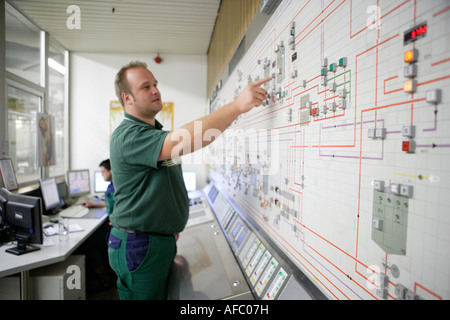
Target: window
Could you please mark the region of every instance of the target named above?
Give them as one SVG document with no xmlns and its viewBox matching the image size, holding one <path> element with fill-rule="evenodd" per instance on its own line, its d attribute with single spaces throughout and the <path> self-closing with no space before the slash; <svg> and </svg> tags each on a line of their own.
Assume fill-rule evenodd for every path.
<svg viewBox="0 0 450 320">
<path fill-rule="evenodd" d="M 41 80 L 41 49 L 40 30 L 26 19 L 18 12 L 7 3 L 5 3 L 5 14 L 6 30 L 5 34 L 6 42 L 6 70 L 33 83 L 40 85 L 44 85 Z"/>
<path fill-rule="evenodd" d="M 8 127 L 9 157 L 12 159 L 18 182 L 22 186 L 48 176 L 63 176 L 67 170 L 67 137 L 68 127 L 67 114 L 68 52 L 56 41 L 31 22 L 6 1 L 5 3 L 5 29 L 0 31 L 5 33 L 4 51 L 0 55 L 4 55 L 6 63 L 5 67 L 7 104 L 6 109 L 8 119 L 0 119 L 0 125 Z"/>
<path fill-rule="evenodd" d="M 9 152 L 16 172 L 17 178 L 19 184 L 29 181 L 37 180 L 41 177 L 37 159 L 36 137 L 37 121 L 36 123 L 37 113 L 41 110 L 42 104 L 42 97 L 38 95 L 19 88 L 12 85 L 8 85 L 8 124 L 10 148 Z"/>
</svg>

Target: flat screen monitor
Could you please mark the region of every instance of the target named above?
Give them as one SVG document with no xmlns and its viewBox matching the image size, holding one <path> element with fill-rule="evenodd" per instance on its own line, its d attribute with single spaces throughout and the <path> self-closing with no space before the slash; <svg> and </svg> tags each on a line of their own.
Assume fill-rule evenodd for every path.
<svg viewBox="0 0 450 320">
<path fill-rule="evenodd" d="M 53 176 L 52 178 L 40 179 L 40 186 L 44 207 L 46 212 L 51 211 L 58 211 L 61 206 L 60 196 L 58 190 L 56 180 Z"/>
<path fill-rule="evenodd" d="M 69 197 L 74 198 L 84 196 L 90 194 L 90 188 L 89 169 L 84 169 L 82 170 L 69 170 L 67 173 L 67 180 L 69 192 Z"/>
<path fill-rule="evenodd" d="M 10 194 L 6 206 L 6 223 L 17 242 L 17 247 L 7 249 L 6 252 L 19 255 L 41 249 L 39 247 L 28 245 L 30 243 L 43 244 L 42 212 L 42 203 L 41 198 L 22 195 Z"/>
<path fill-rule="evenodd" d="M 9 195 L 11 194 L 8 190 L 4 188 L 0 188 L 0 226 L 1 228 L 4 224 L 6 217 L 6 204 L 8 200 Z"/>
<path fill-rule="evenodd" d="M 197 190 L 196 187 L 196 172 L 194 171 L 183 171 L 183 177 L 185 184 L 186 188 L 188 192 Z"/>
<path fill-rule="evenodd" d="M 105 193 L 108 187 L 111 182 L 109 181 L 105 181 L 101 171 L 100 172 L 99 170 L 94 172 L 94 189 L 95 193 Z"/>
</svg>

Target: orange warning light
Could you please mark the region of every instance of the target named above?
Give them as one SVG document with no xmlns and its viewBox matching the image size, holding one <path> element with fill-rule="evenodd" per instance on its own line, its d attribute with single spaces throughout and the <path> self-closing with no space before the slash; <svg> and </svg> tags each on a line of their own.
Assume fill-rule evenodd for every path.
<svg viewBox="0 0 450 320">
<path fill-rule="evenodd" d="M 409 93 L 415 92 L 416 90 L 417 83 L 416 80 L 411 80 L 404 82 L 404 89 L 403 87 L 404 92 Z"/>
<path fill-rule="evenodd" d="M 410 63 L 415 62 L 417 61 L 417 57 L 418 53 L 416 49 L 412 49 L 414 50 L 410 50 L 406 52 L 405 52 L 404 56 L 404 60 L 406 63 Z"/>
</svg>

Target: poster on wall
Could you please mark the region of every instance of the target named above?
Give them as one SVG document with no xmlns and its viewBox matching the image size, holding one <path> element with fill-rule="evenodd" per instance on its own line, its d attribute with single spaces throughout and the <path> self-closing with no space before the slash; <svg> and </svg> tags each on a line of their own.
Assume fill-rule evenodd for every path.
<svg viewBox="0 0 450 320">
<path fill-rule="evenodd" d="M 41 113 L 37 113 L 37 142 L 38 162 L 38 166 L 43 167 L 47 167 L 56 164 L 55 145 L 55 118 L 48 114 Z"/>
<path fill-rule="evenodd" d="M 124 117 L 124 113 L 123 108 L 119 101 L 111 101 L 110 104 L 110 139 L 112 135 L 112 134 L 122 121 Z"/>
<path fill-rule="evenodd" d="M 174 124 L 174 102 L 162 102 L 163 108 L 156 118 L 162 124 L 165 131 L 172 131 Z M 124 118 L 124 113 L 123 108 L 119 101 L 110 101 L 110 139 L 113 132 L 117 128 Z"/>
<path fill-rule="evenodd" d="M 161 112 L 157 115 L 157 119 L 163 126 L 163 130 L 167 131 L 171 131 L 175 129 L 173 128 L 174 116 L 174 103 L 172 102 L 163 102 L 163 108 Z"/>
<path fill-rule="evenodd" d="M 12 161 L 9 157 L 8 159 L 1 159 L 0 162 L 0 186 L 5 188 L 10 191 L 13 190 L 17 190 L 18 188 L 18 184 L 13 165 Z"/>
</svg>

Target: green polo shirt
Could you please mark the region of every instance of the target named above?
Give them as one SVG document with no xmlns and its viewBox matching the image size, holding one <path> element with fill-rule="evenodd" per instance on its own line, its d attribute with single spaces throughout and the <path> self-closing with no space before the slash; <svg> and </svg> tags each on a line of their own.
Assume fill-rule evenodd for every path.
<svg viewBox="0 0 450 320">
<path fill-rule="evenodd" d="M 146 232 L 154 232 L 167 234 L 180 233 L 186 225 L 189 213 L 189 202 L 182 174 L 181 162 L 180 158 L 158 162 L 158 160 L 164 141 L 169 132 L 162 130 L 162 125 L 156 120 L 156 127 L 125 113 L 125 119 L 116 129 L 111 137 L 110 150 L 110 158 L 115 190 L 114 197 L 114 210 L 110 217 L 113 226 L 117 227 Z"/>
</svg>

